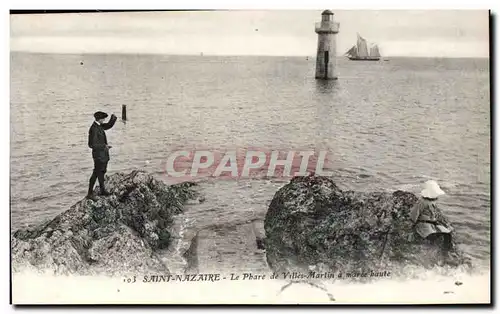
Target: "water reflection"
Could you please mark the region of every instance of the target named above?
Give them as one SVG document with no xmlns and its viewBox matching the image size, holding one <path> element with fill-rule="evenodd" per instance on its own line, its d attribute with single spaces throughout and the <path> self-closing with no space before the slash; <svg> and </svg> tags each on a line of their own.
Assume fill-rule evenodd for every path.
<svg viewBox="0 0 500 314">
<path fill-rule="evenodd" d="M 327 93 L 325 94 L 331 93 L 339 89 L 339 81 L 337 80 L 326 80 L 316 79 L 315 82 L 316 91 L 319 93 Z"/>
<path fill-rule="evenodd" d="M 336 139 L 337 117 L 338 116 L 335 112 L 337 106 L 335 105 L 338 101 L 340 88 L 338 80 L 315 80 L 315 89 L 316 91 L 313 96 L 315 103 L 314 107 L 315 111 L 315 125 L 316 127 L 314 131 L 316 149 L 329 151 L 329 160 L 326 164 L 325 169 L 331 170 L 333 165 L 336 163 L 332 159 L 335 159 L 339 149 Z"/>
</svg>

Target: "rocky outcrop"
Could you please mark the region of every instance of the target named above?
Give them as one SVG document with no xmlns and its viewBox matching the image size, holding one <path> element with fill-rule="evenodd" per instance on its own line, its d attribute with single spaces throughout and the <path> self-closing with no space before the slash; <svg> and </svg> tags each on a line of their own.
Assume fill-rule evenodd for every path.
<svg viewBox="0 0 500 314">
<path fill-rule="evenodd" d="M 108 275 L 119 274 L 135 274 L 149 272 L 168 273 L 167 266 L 162 263 L 156 254 L 157 250 L 166 248 L 171 241 L 171 227 L 174 215 L 181 213 L 185 202 L 198 196 L 193 183 L 185 183 L 169 186 L 142 171 L 133 171 L 129 174 L 118 173 L 106 178 L 107 188 L 112 195 L 103 197 L 98 196 L 97 201 L 83 199 L 50 221 L 33 228 L 17 230 L 11 238 L 13 272 L 21 271 L 27 268 L 44 271 L 52 271 L 57 274 L 89 274 L 104 273 Z"/>
<path fill-rule="evenodd" d="M 268 264 L 275 272 L 300 271 L 307 274 L 310 270 L 338 272 L 356 274 L 389 271 L 399 265 L 411 264 L 429 266 L 445 262 L 451 265 L 457 265 L 468 263 L 469 259 L 460 251 L 455 242 L 453 252 L 444 260 L 441 248 L 427 240 L 411 239 L 413 234 L 412 224 L 409 218 L 410 210 L 418 198 L 412 193 L 401 191 L 390 193 L 365 193 L 341 190 L 330 178 L 314 176 L 294 178 L 276 193 L 270 205 L 265 219 L 266 251 Z M 446 221 L 446 217 L 441 218 Z"/>
</svg>

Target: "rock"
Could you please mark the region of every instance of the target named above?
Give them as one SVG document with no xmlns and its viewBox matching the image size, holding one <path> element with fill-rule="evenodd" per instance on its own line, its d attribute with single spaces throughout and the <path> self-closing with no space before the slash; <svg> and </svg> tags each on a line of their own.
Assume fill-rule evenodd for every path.
<svg viewBox="0 0 500 314">
<path fill-rule="evenodd" d="M 376 275 L 389 270 L 395 266 L 411 264 L 429 266 L 435 265 L 443 259 L 440 248 L 426 240 L 409 240 L 413 228 L 409 216 L 411 207 L 418 199 L 414 194 L 402 191 L 392 193 L 380 192 L 365 193 L 349 191 L 342 191 L 330 178 L 315 176 L 294 178 L 277 192 L 271 202 L 265 218 L 265 244 L 268 264 L 275 272 L 299 271 L 307 274 L 309 265 L 319 265 L 319 271 L 339 272 L 358 274 L 360 278 L 370 277 L 372 272 Z M 454 244 L 454 249 L 449 259 L 450 263 L 460 265 L 468 263 L 469 259 Z"/>
<path fill-rule="evenodd" d="M 57 274 L 81 274 L 85 275 L 101 273 L 112 275 L 134 274 L 152 272 L 168 273 L 167 266 L 163 264 L 157 256 L 155 251 L 168 247 L 172 236 L 170 228 L 173 221 L 173 216 L 182 212 L 183 206 L 188 200 L 197 196 L 197 192 L 193 189 L 194 183 L 189 182 L 168 186 L 145 172 L 135 170 L 129 174 L 117 173 L 106 178 L 106 186 L 111 196 L 99 197 L 96 202 L 85 198 L 50 221 L 29 229 L 21 229 L 16 231 L 11 238 L 13 272 L 21 271 L 26 268 L 42 271 L 48 270 Z"/>
</svg>

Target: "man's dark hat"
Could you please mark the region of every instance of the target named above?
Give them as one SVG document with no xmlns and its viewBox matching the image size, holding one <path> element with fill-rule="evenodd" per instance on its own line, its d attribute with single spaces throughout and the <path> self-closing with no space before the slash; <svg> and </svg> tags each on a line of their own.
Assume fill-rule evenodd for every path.
<svg viewBox="0 0 500 314">
<path fill-rule="evenodd" d="M 109 115 L 104 112 L 99 111 L 95 113 L 94 112 L 94 116 L 96 120 L 104 119 L 108 117 L 108 116 Z"/>
</svg>

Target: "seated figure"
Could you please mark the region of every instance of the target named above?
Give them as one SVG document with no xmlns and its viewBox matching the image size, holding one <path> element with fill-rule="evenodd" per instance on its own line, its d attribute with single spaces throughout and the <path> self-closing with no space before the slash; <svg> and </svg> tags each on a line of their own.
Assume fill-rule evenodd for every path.
<svg viewBox="0 0 500 314">
<path fill-rule="evenodd" d="M 445 257 L 452 248 L 452 240 L 451 236 L 452 228 L 449 224 L 445 222 L 441 213 L 436 203 L 439 196 L 446 194 L 439 186 L 437 182 L 433 180 L 430 180 L 424 183 L 424 187 L 421 193 L 421 197 L 411 210 L 410 217 L 414 225 L 414 230 L 421 238 L 426 239 L 442 247 Z"/>
</svg>

